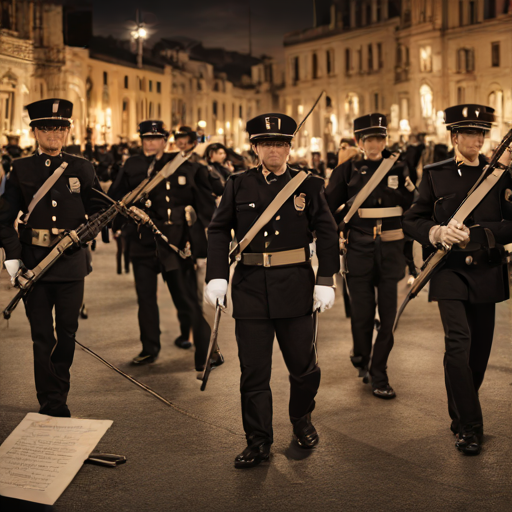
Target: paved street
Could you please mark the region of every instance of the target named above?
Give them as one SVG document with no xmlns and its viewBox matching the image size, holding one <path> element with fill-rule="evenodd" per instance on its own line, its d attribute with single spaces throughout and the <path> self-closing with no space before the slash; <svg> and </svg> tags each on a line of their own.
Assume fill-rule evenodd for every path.
<svg viewBox="0 0 512 512">
<path fill-rule="evenodd" d="M 396 511 L 512 511 L 512 374 L 511 311 L 509 302 L 499 305 L 494 348 L 481 394 L 485 420 L 486 441 L 481 457 L 467 458 L 456 452 L 449 426 L 442 369 L 443 337 L 436 305 L 427 303 L 425 292 L 411 303 L 402 318 L 389 364 L 390 381 L 399 396 L 390 402 L 373 397 L 369 386 L 362 385 L 349 361 L 350 331 L 339 294 L 334 308 L 320 316 L 319 354 L 322 381 L 313 418 L 321 439 L 318 448 L 307 453 L 291 443 L 291 428 L 287 415 L 288 381 L 284 364 L 276 343 L 273 373 L 275 443 L 271 463 L 246 471 L 234 470 L 233 459 L 244 447 L 238 388 L 239 371 L 233 320 L 226 315 L 222 318 L 219 341 L 227 363 L 212 373 L 206 392 L 200 392 L 193 368 L 193 353 L 173 346 L 178 333 L 175 309 L 163 284 L 160 289 L 162 352 L 156 364 L 136 369 L 128 363 L 140 350 L 136 302 L 132 274 L 115 275 L 114 244 L 104 245 L 100 242 L 94 256 L 94 273 L 86 280 L 86 301 L 90 319 L 80 321 L 78 340 L 172 401 L 179 409 L 167 407 L 78 348 L 74 359 L 69 405 L 74 417 L 114 420 L 114 424 L 99 443 L 98 450 L 127 455 L 128 463 L 115 469 L 85 465 L 53 507 L 33 507 L 29 510 L 154 512 L 159 511 Z M 20 305 L 7 326 L 1 324 L 0 362 L 0 441 L 4 440 L 28 412 L 37 412 L 28 322 Z M 12 294 L 3 271 L 0 283 L 0 305 L 3 309 Z M 0 505 L 3 511 L 28 509 L 5 499 Z"/>
</svg>

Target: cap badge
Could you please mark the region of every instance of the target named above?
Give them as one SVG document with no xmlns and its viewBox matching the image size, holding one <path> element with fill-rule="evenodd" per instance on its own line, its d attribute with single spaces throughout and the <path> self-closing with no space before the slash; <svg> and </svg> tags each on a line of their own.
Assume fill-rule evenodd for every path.
<svg viewBox="0 0 512 512">
<path fill-rule="evenodd" d="M 294 198 L 294 205 L 296 210 L 301 212 L 305 210 L 306 204 L 306 194 L 304 193 L 300 193 L 299 195 L 295 195 Z"/>
<path fill-rule="evenodd" d="M 475 110 L 475 114 L 478 119 L 480 113 L 480 109 L 478 108 L 476 109 Z"/>
<path fill-rule="evenodd" d="M 52 108 L 52 113 L 56 114 L 57 113 L 58 113 L 59 106 L 60 100 L 57 100 L 53 103 Z"/>
<path fill-rule="evenodd" d="M 382 125 L 382 117 L 379 117 L 379 127 L 383 126 Z"/>
<path fill-rule="evenodd" d="M 265 120 L 265 126 L 267 131 L 277 130 L 279 132 L 281 128 L 281 119 L 276 117 L 266 117 Z"/>
<path fill-rule="evenodd" d="M 464 107 L 462 111 L 462 113 L 463 117 L 467 118 L 468 116 L 468 108 L 466 107 Z"/>
</svg>

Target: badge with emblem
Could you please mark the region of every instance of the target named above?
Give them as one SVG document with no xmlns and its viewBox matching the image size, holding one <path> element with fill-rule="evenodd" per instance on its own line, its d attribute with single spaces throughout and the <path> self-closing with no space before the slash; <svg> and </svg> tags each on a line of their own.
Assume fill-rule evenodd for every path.
<svg viewBox="0 0 512 512">
<path fill-rule="evenodd" d="M 398 176 L 394 175 L 396 176 L 388 176 L 387 186 L 392 189 L 397 189 L 399 184 Z"/>
<path fill-rule="evenodd" d="M 186 177 L 186 176 L 181 175 L 183 176 L 178 176 L 178 184 L 181 185 L 186 185 L 187 182 Z"/>
<path fill-rule="evenodd" d="M 305 210 L 306 204 L 306 194 L 304 193 L 299 194 L 301 195 L 295 195 L 294 198 L 294 205 L 296 210 L 301 212 Z"/>
<path fill-rule="evenodd" d="M 78 178 L 74 177 L 70 177 L 69 180 L 69 188 L 72 193 L 80 193 L 81 187 L 80 181 Z"/>
<path fill-rule="evenodd" d="M 150 199 L 148 199 L 145 203 L 145 207 L 147 208 L 151 208 L 152 203 Z"/>
</svg>

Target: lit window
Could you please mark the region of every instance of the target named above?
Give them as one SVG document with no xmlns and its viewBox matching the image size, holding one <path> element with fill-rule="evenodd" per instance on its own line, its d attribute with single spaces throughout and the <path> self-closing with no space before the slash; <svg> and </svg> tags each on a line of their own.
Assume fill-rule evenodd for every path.
<svg viewBox="0 0 512 512">
<path fill-rule="evenodd" d="M 432 72 L 432 51 L 431 46 L 420 47 L 420 72 Z"/>
<path fill-rule="evenodd" d="M 422 118 L 432 118 L 434 112 L 433 105 L 433 93 L 431 87 L 425 84 L 420 87 L 421 108 L 422 112 Z"/>
</svg>

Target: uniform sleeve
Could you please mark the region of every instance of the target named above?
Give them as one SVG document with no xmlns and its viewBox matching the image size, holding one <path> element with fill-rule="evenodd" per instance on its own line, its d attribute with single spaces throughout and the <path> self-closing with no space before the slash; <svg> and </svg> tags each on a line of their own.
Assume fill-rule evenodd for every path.
<svg viewBox="0 0 512 512">
<path fill-rule="evenodd" d="M 512 189 L 512 178 L 508 172 L 500 191 L 500 204 L 503 217 L 501 221 L 487 222 L 479 222 L 479 225 L 484 228 L 490 229 L 494 236 L 497 243 L 502 245 L 506 245 L 512 243 L 512 203 L 506 200 L 505 197 L 506 189 Z"/>
<path fill-rule="evenodd" d="M 339 207 L 347 202 L 348 198 L 348 189 L 346 175 L 347 170 L 351 165 L 351 160 L 350 160 L 335 168 L 332 173 L 328 186 L 325 192 L 326 201 L 331 212 L 334 214 Z"/>
<path fill-rule="evenodd" d="M 325 196 L 323 183 L 319 180 L 314 180 L 319 182 L 320 186 L 318 192 L 314 194 L 308 209 L 308 215 L 310 223 L 310 229 L 316 233 L 316 248 L 319 265 L 317 275 L 317 284 L 330 286 L 334 286 L 333 276 L 339 272 L 340 266 L 339 250 L 337 226 L 327 203 Z"/>
<path fill-rule="evenodd" d="M 217 278 L 229 280 L 229 247 L 231 240 L 231 230 L 235 228 L 235 204 L 234 179 L 230 178 L 227 182 L 221 201 L 208 227 L 208 250 L 207 263 L 206 282 Z"/>
<path fill-rule="evenodd" d="M 208 175 L 208 171 L 206 167 L 200 165 L 194 177 L 195 181 L 194 193 L 195 199 L 195 207 L 198 218 L 205 227 L 209 225 L 216 207 L 215 197 L 213 194 Z"/>
<path fill-rule="evenodd" d="M 103 210 L 110 205 L 106 200 L 102 198 L 99 194 L 95 193 L 93 189 L 100 190 L 101 192 L 101 187 L 92 164 L 85 160 L 80 159 L 81 161 L 83 177 L 84 180 L 81 189 L 81 196 L 85 211 L 89 216 L 95 213 L 97 213 Z"/>
<path fill-rule="evenodd" d="M 21 259 L 22 247 L 16 231 L 14 228 L 14 223 L 20 211 L 24 211 L 26 207 L 25 203 L 18 180 L 15 166 L 7 179 L 5 192 L 1 198 L 3 202 L 3 206 L 0 215 L 0 244 L 4 247 L 6 254 L 6 259 Z"/>
<path fill-rule="evenodd" d="M 433 214 L 435 199 L 432 189 L 430 174 L 426 169 L 419 187 L 419 195 L 417 199 L 408 211 L 404 214 L 403 221 L 403 228 L 406 234 L 412 237 L 424 246 L 430 246 L 429 233 L 431 228 L 437 224 L 433 219 Z"/>
</svg>

